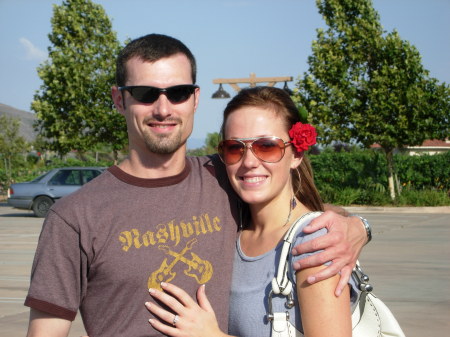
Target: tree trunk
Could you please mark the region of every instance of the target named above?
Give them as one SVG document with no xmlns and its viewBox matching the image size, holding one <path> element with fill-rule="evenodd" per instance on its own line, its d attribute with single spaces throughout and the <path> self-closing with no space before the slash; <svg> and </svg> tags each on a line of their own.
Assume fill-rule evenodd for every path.
<svg viewBox="0 0 450 337">
<path fill-rule="evenodd" d="M 389 149 L 391 150 L 386 151 L 386 156 L 388 168 L 388 180 L 390 195 L 392 200 L 395 200 L 396 196 L 395 181 L 395 175 L 394 164 L 393 153 L 393 149 Z"/>
</svg>

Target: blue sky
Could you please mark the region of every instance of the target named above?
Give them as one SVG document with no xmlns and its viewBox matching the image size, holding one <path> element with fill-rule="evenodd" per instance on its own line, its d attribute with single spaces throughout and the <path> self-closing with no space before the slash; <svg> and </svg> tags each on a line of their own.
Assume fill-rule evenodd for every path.
<svg viewBox="0 0 450 337">
<path fill-rule="evenodd" d="M 219 87 L 211 82 L 216 78 L 244 78 L 255 72 L 257 77 L 281 76 L 293 76 L 295 80 L 307 70 L 307 58 L 311 53 L 311 42 L 316 36 L 315 30 L 324 25 L 313 0 L 126 0 L 94 0 L 102 6 L 111 20 L 120 41 L 141 36 L 153 32 L 167 34 L 180 39 L 192 50 L 198 61 L 198 83 L 202 88 L 200 105 L 197 111 L 190 147 L 200 146 L 208 133 L 217 132 L 220 126 L 222 111 L 228 100 L 212 100 L 211 95 Z M 46 57 L 49 44 L 48 35 L 51 31 L 52 4 L 61 4 L 63 0 L 0 0 L 0 102 L 28 112 L 35 92 L 42 83 L 35 69 Z M 383 28 L 389 32 L 396 28 L 401 37 L 416 46 L 422 56 L 423 64 L 438 81 L 450 83 L 450 0 L 373 0 L 374 7 L 380 15 Z M 225 84 L 224 89 L 233 94 L 233 89 Z M 288 84 L 293 89 L 294 81 Z"/>
</svg>

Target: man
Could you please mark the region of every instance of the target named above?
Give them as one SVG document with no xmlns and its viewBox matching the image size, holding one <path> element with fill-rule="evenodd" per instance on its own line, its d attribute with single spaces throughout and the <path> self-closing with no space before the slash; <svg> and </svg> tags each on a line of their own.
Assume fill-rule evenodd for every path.
<svg viewBox="0 0 450 337">
<path fill-rule="evenodd" d="M 67 336 L 71 323 L 79 308 L 87 333 L 91 336 L 142 336 L 159 335 L 147 322 L 149 315 L 143 304 L 148 298 L 148 288 L 158 288 L 161 282 L 170 282 L 180 285 L 193 296 L 200 284 L 208 284 L 210 301 L 215 310 L 221 329 L 227 330 L 228 298 L 238 217 L 238 202 L 228 183 L 224 169 L 217 157 L 186 157 L 186 141 L 192 131 L 195 111 L 198 105 L 200 90 L 196 85 L 196 65 L 194 57 L 187 47 L 179 41 L 168 36 L 153 34 L 131 41 L 120 54 L 117 61 L 116 78 L 117 86 L 112 88 L 112 97 L 118 111 L 125 116 L 129 139 L 129 156 L 120 165 L 115 166 L 73 194 L 62 199 L 51 209 L 44 223 L 32 270 L 31 283 L 25 304 L 31 307 L 28 336 Z M 333 260 L 332 269 L 318 276 L 317 281 L 344 268 L 350 269 L 365 240 L 364 229 L 357 219 L 345 218 L 329 212 L 315 226 L 328 226 L 333 232 L 311 246 L 299 247 L 298 252 L 307 249 L 320 249 L 347 237 L 344 244 L 334 245 L 313 260 L 302 261 L 302 266 Z M 351 240 L 359 241 L 351 254 L 339 252 L 350 247 Z M 354 222 L 359 224 L 347 226 L 347 222 Z M 342 229 L 334 232 L 334 225 Z M 354 234 L 346 236 L 347 229 Z"/>
</svg>

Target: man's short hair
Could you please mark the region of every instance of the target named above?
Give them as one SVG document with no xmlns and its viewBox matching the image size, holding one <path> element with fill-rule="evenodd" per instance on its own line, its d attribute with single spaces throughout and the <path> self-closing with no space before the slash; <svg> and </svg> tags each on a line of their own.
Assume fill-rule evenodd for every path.
<svg viewBox="0 0 450 337">
<path fill-rule="evenodd" d="M 132 58 L 137 57 L 147 62 L 155 62 L 163 58 L 166 58 L 180 53 L 185 55 L 191 63 L 191 76 L 194 85 L 196 82 L 196 63 L 195 58 L 189 49 L 179 40 L 169 36 L 160 34 L 149 34 L 131 41 L 125 46 L 119 54 L 116 63 L 116 82 L 117 86 L 125 86 L 127 78 L 126 62 Z"/>
</svg>

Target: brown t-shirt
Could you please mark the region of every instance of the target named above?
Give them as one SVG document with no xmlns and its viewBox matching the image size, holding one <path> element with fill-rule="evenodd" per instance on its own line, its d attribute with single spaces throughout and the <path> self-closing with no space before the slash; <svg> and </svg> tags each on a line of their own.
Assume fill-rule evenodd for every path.
<svg viewBox="0 0 450 337">
<path fill-rule="evenodd" d="M 196 291 L 201 284 L 206 284 L 207 295 L 216 313 L 221 329 L 227 332 L 229 296 L 234 248 L 237 229 L 237 200 L 227 180 L 225 171 L 217 157 L 187 157 L 187 165 L 183 172 L 176 176 L 159 179 L 142 179 L 131 176 L 114 166 L 76 192 L 58 201 L 50 211 L 44 223 L 32 268 L 31 283 L 25 305 L 73 321 L 79 308 L 89 337 L 106 336 L 161 336 L 147 321 L 152 316 L 143 304 L 150 299 L 148 288 L 159 288 L 160 281 L 170 282 L 180 286 L 195 298 Z"/>
</svg>

